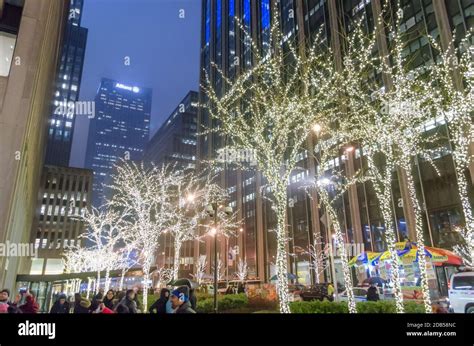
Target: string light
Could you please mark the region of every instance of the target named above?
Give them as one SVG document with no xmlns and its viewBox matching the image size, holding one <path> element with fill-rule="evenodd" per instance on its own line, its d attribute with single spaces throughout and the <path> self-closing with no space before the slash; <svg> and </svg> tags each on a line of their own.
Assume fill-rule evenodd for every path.
<svg viewBox="0 0 474 346">
<path fill-rule="evenodd" d="M 334 100 L 333 85 L 335 73 L 331 61 L 327 59 L 329 48 L 321 49 L 325 43 L 322 30 L 318 33 L 313 45 L 302 54 L 297 42 L 289 40 L 284 43 L 284 47 L 280 46 L 283 41 L 278 10 L 275 5 L 272 11 L 272 24 L 270 32 L 269 47 L 275 47 L 273 53 L 262 57 L 258 43 L 254 41 L 248 33 L 244 33 L 253 51 L 254 64 L 233 80 L 228 79 L 215 63 L 211 62 L 211 66 L 222 79 L 225 92 L 216 89 L 205 70 L 205 82 L 202 88 L 209 101 L 205 106 L 211 119 L 215 119 L 219 125 L 215 128 L 207 128 L 204 132 L 216 132 L 229 139 L 227 148 L 234 150 L 251 150 L 256 155 L 257 168 L 265 177 L 272 192 L 271 200 L 277 219 L 276 235 L 277 245 L 276 263 L 277 279 L 277 291 L 281 313 L 290 313 L 289 303 L 287 249 L 288 238 L 286 225 L 287 187 L 290 175 L 297 166 L 298 156 L 315 123 L 326 116 L 327 105 Z"/>
</svg>

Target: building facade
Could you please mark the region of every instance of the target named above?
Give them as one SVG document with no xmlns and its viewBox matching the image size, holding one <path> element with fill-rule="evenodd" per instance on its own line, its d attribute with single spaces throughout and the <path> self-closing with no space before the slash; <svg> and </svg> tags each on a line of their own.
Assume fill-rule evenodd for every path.
<svg viewBox="0 0 474 346">
<path fill-rule="evenodd" d="M 143 159 L 146 164 L 152 162 L 156 165 L 169 164 L 177 170 L 195 169 L 196 158 L 197 132 L 197 111 L 198 93 L 194 91 L 190 91 L 183 99 L 158 130 L 147 144 Z M 173 240 L 171 234 L 163 234 L 159 242 L 157 261 L 157 267 L 171 267 L 173 264 Z M 179 276 L 185 277 L 193 273 L 194 255 L 194 247 L 192 241 L 185 241 L 181 249 Z"/>
<path fill-rule="evenodd" d="M 103 78 L 95 98 L 95 117 L 90 120 L 85 167 L 94 171 L 93 194 L 92 202 L 93 206 L 98 207 L 102 205 L 107 191 L 104 190 L 103 184 L 111 183 L 109 179 L 115 163 L 121 159 L 136 161 L 142 160 L 145 147 L 149 137 L 150 115 L 151 111 L 152 89 L 128 85 L 111 79 Z"/>
<path fill-rule="evenodd" d="M 196 152 L 197 109 L 198 93 L 194 91 L 190 91 L 183 99 L 150 140 L 146 147 L 143 158 L 144 162 L 153 162 L 156 164 L 169 164 L 176 165 L 177 169 L 195 168 Z"/>
<path fill-rule="evenodd" d="M 91 202 L 93 171 L 85 169 L 46 165 L 43 170 L 40 184 L 39 199 L 32 235 L 32 240 L 37 250 L 37 258 L 33 259 L 29 275 L 54 274 L 63 273 L 62 253 L 66 247 L 80 245 L 83 241 L 78 237 L 85 231 L 85 224 L 78 218 L 84 210 L 90 208 Z"/>
<path fill-rule="evenodd" d="M 202 0 L 201 70 L 201 80 L 204 84 L 206 73 L 218 92 L 225 92 L 223 83 L 212 63 L 225 73 L 226 78 L 233 78 L 252 66 L 253 60 L 249 36 L 264 50 L 268 48 L 271 11 L 274 5 L 279 6 L 281 28 L 284 39 L 293 39 L 302 44 L 312 42 L 317 32 L 321 31 L 327 44 L 332 49 L 335 68 L 342 68 L 343 50 L 341 35 L 348 35 L 354 28 L 354 23 L 360 19 L 368 32 L 373 32 L 384 5 L 394 9 L 398 1 L 388 0 Z M 244 220 L 244 231 L 236 238 L 230 240 L 231 246 L 239 246 L 239 255 L 246 259 L 249 266 L 249 276 L 266 282 L 274 273 L 273 261 L 276 255 L 276 242 L 274 233 L 267 232 L 275 226 L 276 219 L 269 202 L 262 198 L 261 189 L 266 179 L 258 172 L 224 171 L 221 176 L 221 181 L 231 194 L 230 205 L 237 209 Z M 318 204 L 318 196 L 314 193 L 309 199 L 300 187 L 303 179 L 315 174 L 315 162 L 308 153 L 314 145 L 316 138 L 308 138 L 308 149 L 301 152 L 299 166 L 306 169 L 294 173 L 288 186 L 288 209 L 289 261 L 289 270 L 298 276 L 301 283 L 316 282 L 315 272 L 309 269 L 309 259 L 307 252 L 310 244 L 331 242 L 324 219 L 324 212 Z M 403 54 L 411 55 L 413 68 L 437 59 L 423 34 L 430 34 L 441 42 L 443 49 L 447 49 L 454 29 L 461 35 L 474 25 L 474 1 L 424 0 L 400 0 L 403 11 L 402 25 L 413 40 L 407 47 Z M 435 161 L 440 168 L 441 176 L 437 175 L 427 162 L 418 159 L 417 169 L 418 173 L 417 180 L 421 201 L 425 208 L 425 237 L 427 245 L 449 248 L 457 242 L 458 236 L 454 228 L 462 222 L 460 203 L 456 191 L 456 180 L 451 155 L 450 144 L 447 140 Z M 345 230 L 345 243 L 361 244 L 368 251 L 382 251 L 386 249 L 383 223 L 372 186 L 368 182 L 353 186 L 341 199 L 340 218 Z M 403 172 L 397 172 L 393 190 L 393 214 L 396 221 L 398 240 L 416 239 L 413 211 L 410 205 Z M 220 146 L 220 139 L 212 133 L 198 138 L 198 160 L 208 160 L 216 157 L 216 151 Z M 359 147 L 342 160 L 337 160 L 337 165 L 350 176 L 360 168 L 366 167 L 367 163 Z M 198 112 L 198 130 L 216 126 L 203 109 Z M 212 242 L 196 244 L 195 256 L 212 253 Z M 436 121 L 426 125 L 426 131 L 446 132 L 446 123 Z M 380 34 L 379 43 L 376 48 L 378 54 L 386 54 L 389 50 L 387 38 Z M 219 246 L 221 254 L 227 254 L 229 246 L 222 239 Z M 201 91 L 200 102 L 206 103 L 206 95 Z M 235 22 L 240 17 L 241 25 Z M 241 26 L 248 34 L 242 33 Z M 474 170 L 471 166 L 471 177 Z"/>
<path fill-rule="evenodd" d="M 45 160 L 45 164 L 63 166 L 68 166 L 69 162 L 76 114 L 82 115 L 78 111 L 81 107 L 77 107 L 77 103 L 79 95 L 87 38 L 88 30 L 80 26 L 82 14 L 83 0 L 70 0 L 68 20 L 64 35 L 60 63 L 58 67 L 56 81 L 56 89 L 54 93 L 52 110 L 49 123 L 47 148 Z"/>
<path fill-rule="evenodd" d="M 30 234 L 36 206 L 36 197 L 39 186 L 45 148 L 47 119 L 50 112 L 50 102 L 53 91 L 56 69 L 60 55 L 61 40 L 67 19 L 67 3 L 63 1 L 35 0 L 0 0 L 0 89 L 0 173 L 2 177 L 0 183 L 0 243 L 24 244 L 30 242 Z M 22 256 L 2 257 L 0 259 L 0 286 L 15 290 L 16 274 L 28 272 L 30 265 L 30 257 Z"/>
</svg>

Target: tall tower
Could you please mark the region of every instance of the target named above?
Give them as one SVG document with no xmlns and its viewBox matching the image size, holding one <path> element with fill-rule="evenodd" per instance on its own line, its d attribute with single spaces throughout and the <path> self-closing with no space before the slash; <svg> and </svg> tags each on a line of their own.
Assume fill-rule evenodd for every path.
<svg viewBox="0 0 474 346">
<path fill-rule="evenodd" d="M 51 114 L 49 119 L 48 138 L 45 161 L 46 165 L 68 166 L 69 162 L 76 114 L 76 103 L 78 100 L 84 61 L 88 29 L 81 27 L 80 24 L 82 16 L 83 0 L 70 0 L 70 5 L 67 24 L 65 30 L 61 55 L 61 59 L 58 67 Z"/>
<path fill-rule="evenodd" d="M 103 183 L 109 183 L 108 179 L 115 163 L 121 158 L 134 161 L 142 159 L 144 150 L 148 141 L 152 98 L 152 89 L 129 85 L 111 79 L 103 78 L 95 99 L 95 116 L 90 122 L 86 158 L 86 168 L 94 170 L 93 195 L 93 206 L 98 207 L 103 204 L 106 191 L 104 191 Z"/>
</svg>

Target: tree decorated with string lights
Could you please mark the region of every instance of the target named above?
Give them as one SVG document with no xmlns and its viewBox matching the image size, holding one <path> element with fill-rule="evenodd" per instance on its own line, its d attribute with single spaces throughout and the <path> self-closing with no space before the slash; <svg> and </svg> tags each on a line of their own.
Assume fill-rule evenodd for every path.
<svg viewBox="0 0 474 346">
<path fill-rule="evenodd" d="M 210 223 L 206 223 L 202 221 L 207 217 L 206 208 L 210 204 L 215 203 L 219 205 L 223 205 L 228 201 L 229 197 L 227 190 L 219 186 L 216 182 L 216 176 L 204 170 L 199 176 L 193 171 L 187 171 L 178 176 L 174 184 L 174 197 L 176 212 L 172 213 L 168 228 L 174 239 L 174 252 L 173 279 L 177 279 L 179 268 L 180 249 L 185 241 L 200 239 L 204 236 L 210 235 L 211 230 L 215 227 Z M 239 227 L 240 223 L 237 218 L 237 213 L 233 212 L 229 215 L 222 215 L 224 211 L 219 208 L 218 213 L 219 227 L 218 231 L 225 236 L 235 236 L 235 230 Z"/>
<path fill-rule="evenodd" d="M 456 227 L 455 230 L 459 233 L 460 237 L 460 239 L 459 243 L 453 246 L 453 252 L 463 259 L 463 264 L 467 266 L 467 267 L 474 268 L 474 259 L 472 256 L 471 250 L 467 240 L 469 236 L 469 235 L 465 228 L 460 227 Z"/>
<path fill-rule="evenodd" d="M 321 31 L 313 44 L 305 50 L 293 39 L 283 40 L 278 7 L 273 4 L 268 40 L 262 52 L 260 44 L 252 39 L 250 34 L 240 25 L 245 41 L 251 47 L 254 64 L 232 80 L 226 77 L 216 64 L 211 64 L 217 75 L 222 76 L 224 93 L 214 87 L 206 71 L 206 83 L 202 87 L 209 101 L 204 105 L 211 119 L 215 120 L 218 126 L 206 130 L 216 132 L 221 136 L 227 138 L 227 149 L 236 152 L 252 152 L 259 172 L 265 177 L 271 190 L 271 199 L 277 220 L 276 232 L 277 244 L 276 264 L 277 280 L 277 291 L 281 313 L 290 313 L 289 305 L 287 247 L 288 238 L 286 220 L 288 199 L 287 187 L 290 176 L 297 164 L 299 154 L 302 149 L 316 119 L 324 116 L 325 107 L 332 99 L 334 70 L 326 49 L 320 49 L 324 42 Z"/>
<path fill-rule="evenodd" d="M 460 41 L 459 45 L 455 45 L 455 34 L 447 50 L 443 50 L 435 39 L 431 39 L 432 46 L 439 54 L 439 61 L 430 67 L 434 78 L 432 92 L 436 102 L 438 114 L 446 121 L 452 145 L 452 155 L 456 174 L 459 196 L 464 217 L 464 242 L 470 253 L 470 258 L 474 258 L 474 216 L 471 203 L 469 199 L 469 183 L 467 172 L 472 159 L 468 152 L 474 139 L 474 124 L 472 115 L 474 110 L 474 29 L 470 29 Z"/>
<path fill-rule="evenodd" d="M 111 209 L 109 205 L 99 208 L 92 207 L 91 210 L 85 210 L 80 217 L 89 230 L 79 237 L 91 243 L 89 250 L 95 252 L 95 257 L 99 259 L 97 267 L 97 290 L 100 285 L 100 271 L 105 271 L 105 285 L 104 290 L 108 291 L 110 284 L 110 271 L 116 269 L 120 264 L 122 260 L 122 256 L 117 249 L 128 235 L 127 233 L 128 225 L 124 220 L 128 215 L 126 211 L 119 211 Z"/>
<path fill-rule="evenodd" d="M 203 281 L 207 266 L 207 257 L 206 255 L 203 255 L 199 256 L 198 261 L 195 267 L 195 272 L 193 276 L 197 283 L 200 285 Z"/>
<path fill-rule="evenodd" d="M 341 199 L 351 186 L 362 180 L 357 172 L 353 177 L 346 177 L 343 171 L 337 170 L 337 165 L 333 164 L 341 159 L 340 151 L 344 151 L 343 158 L 348 154 L 345 145 L 348 139 L 343 137 L 343 133 L 341 132 L 331 136 L 330 140 L 320 140 L 315 150 L 315 159 L 317 163 L 316 175 L 314 179 L 313 187 L 317 192 L 327 217 L 327 228 L 333 230 L 335 244 L 341 261 L 344 280 L 344 285 L 347 296 L 348 309 L 350 313 L 357 313 L 355 298 L 354 294 L 348 255 L 347 252 L 338 211 Z M 322 136 L 321 130 L 324 127 L 318 124 L 318 136 Z M 328 242 L 330 245 L 332 241 L 328 231 Z"/>
<path fill-rule="evenodd" d="M 153 165 L 147 166 L 124 160 L 115 166 L 116 171 L 113 175 L 113 183 L 109 186 L 114 193 L 109 203 L 119 210 L 126 209 L 128 213 L 127 221 L 128 229 L 127 235 L 137 250 L 143 270 L 143 301 L 144 311 L 147 311 L 147 299 L 151 273 L 150 270 L 154 260 L 160 236 L 167 230 L 170 220 L 175 218 L 176 209 L 173 198 L 176 183 L 181 177 L 181 172 L 174 170 L 170 170 L 168 165 L 157 166 Z"/>
<path fill-rule="evenodd" d="M 391 24 L 387 25 L 382 20 L 384 16 L 378 17 L 378 27 L 388 31 L 392 46 L 386 56 L 374 56 L 373 51 L 377 41 L 377 34 L 364 35 L 360 27 L 348 41 L 342 81 L 343 88 L 350 114 L 343 122 L 343 126 L 350 137 L 361 144 L 368 163 L 368 175 L 372 181 L 384 223 L 387 246 L 390 254 L 391 276 L 395 293 L 397 312 L 404 313 L 403 296 L 401 290 L 398 253 L 395 246 L 397 237 L 394 228 L 392 206 L 393 202 L 392 183 L 396 169 L 404 175 L 410 204 L 407 208 L 412 208 L 417 246 L 417 257 L 420 270 L 421 286 L 426 313 L 432 312 L 428 281 L 422 209 L 417 195 L 413 169 L 419 155 L 437 170 L 432 159 L 430 147 L 438 141 L 437 135 L 427 136 L 424 125 L 434 119 L 436 107 L 430 80 L 432 74 L 429 67 L 410 69 L 410 57 L 403 54 L 408 42 L 404 37 L 406 34 L 402 28 L 403 11 L 399 7 Z M 383 88 L 375 79 L 377 73 L 381 74 L 385 83 Z M 386 6 L 383 11 L 391 11 Z"/>
<path fill-rule="evenodd" d="M 240 282 L 241 280 L 242 284 L 247 278 L 248 272 L 248 268 L 247 261 L 240 258 L 237 265 L 237 269 L 236 274 Z"/>
</svg>

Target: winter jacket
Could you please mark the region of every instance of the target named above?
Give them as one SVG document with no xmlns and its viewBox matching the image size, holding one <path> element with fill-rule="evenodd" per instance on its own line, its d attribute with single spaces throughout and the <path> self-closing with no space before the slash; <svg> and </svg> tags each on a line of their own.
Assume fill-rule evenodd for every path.
<svg viewBox="0 0 474 346">
<path fill-rule="evenodd" d="M 51 314 L 65 314 L 69 313 L 70 306 L 68 302 L 67 301 L 63 304 L 61 305 L 58 299 L 53 305 L 50 311 Z"/>
<path fill-rule="evenodd" d="M 22 305 L 18 308 L 24 313 L 36 314 L 38 312 L 39 308 L 38 304 L 36 302 L 34 297 L 29 295 L 29 296 L 26 297 L 26 301 L 25 304 Z"/>
<path fill-rule="evenodd" d="M 7 302 L 8 306 L 8 312 L 9 314 L 13 314 L 22 313 L 21 309 L 15 304 L 10 302 Z"/>
<path fill-rule="evenodd" d="M 91 312 L 90 309 L 91 304 L 89 300 L 84 298 L 82 298 L 80 302 L 75 304 L 74 311 L 74 313 L 81 314 L 87 314 Z"/>
<path fill-rule="evenodd" d="M 108 308 L 112 310 L 113 310 L 114 306 L 113 299 L 114 301 L 114 298 L 109 300 L 106 296 L 103 300 L 103 304 Z"/>
<path fill-rule="evenodd" d="M 169 295 L 167 298 L 166 293 L 170 294 L 169 293 L 169 289 L 163 288 L 160 293 L 160 298 L 156 301 L 150 306 L 149 311 L 151 313 L 155 313 L 155 309 L 157 314 L 166 314 L 166 304 L 169 299 Z"/>
<path fill-rule="evenodd" d="M 379 295 L 376 287 L 371 286 L 367 291 L 367 301 L 378 301 L 379 299 Z"/>
<path fill-rule="evenodd" d="M 128 309 L 128 313 L 135 314 L 133 313 L 138 313 L 137 308 L 136 302 L 128 297 L 129 296 L 125 296 L 119 304 L 117 305 L 116 310 L 120 305 L 124 306 Z"/>
<path fill-rule="evenodd" d="M 189 301 L 188 301 L 179 306 L 175 312 L 177 314 L 193 314 L 197 313 L 191 308 L 191 305 Z"/>
</svg>

